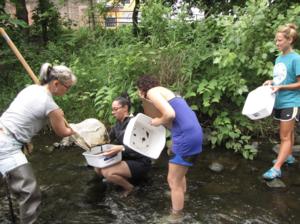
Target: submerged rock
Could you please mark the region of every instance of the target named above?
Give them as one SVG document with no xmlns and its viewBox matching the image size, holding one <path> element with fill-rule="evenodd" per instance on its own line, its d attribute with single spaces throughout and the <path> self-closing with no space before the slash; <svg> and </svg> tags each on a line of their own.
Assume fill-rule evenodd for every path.
<svg viewBox="0 0 300 224">
<path fill-rule="evenodd" d="M 209 166 L 209 168 L 210 170 L 218 173 L 222 171 L 223 171 L 224 167 L 223 165 L 217 162 L 212 162 Z"/>
<path fill-rule="evenodd" d="M 46 145 L 45 150 L 47 153 L 52 153 L 54 151 L 55 147 L 52 145 L 48 146 L 47 147 Z"/>
<path fill-rule="evenodd" d="M 267 181 L 266 183 L 268 187 L 273 188 L 284 188 L 286 187 L 285 183 L 281 180 L 277 178 L 270 181 Z"/>
<path fill-rule="evenodd" d="M 60 147 L 60 143 L 59 142 L 55 142 L 54 144 L 53 142 L 53 146 L 56 148 L 59 148 Z"/>
</svg>

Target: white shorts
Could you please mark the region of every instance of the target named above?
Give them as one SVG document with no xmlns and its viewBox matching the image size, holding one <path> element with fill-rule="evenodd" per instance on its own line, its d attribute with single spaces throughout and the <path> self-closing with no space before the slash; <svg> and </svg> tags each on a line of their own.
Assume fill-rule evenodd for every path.
<svg viewBox="0 0 300 224">
<path fill-rule="evenodd" d="M 18 142 L 14 137 L 1 127 L 0 132 L 0 173 L 4 176 L 9 171 L 15 168 L 24 164 L 28 163 L 28 161 L 26 157 L 23 153 L 21 149 L 22 147 L 22 143 Z"/>
</svg>

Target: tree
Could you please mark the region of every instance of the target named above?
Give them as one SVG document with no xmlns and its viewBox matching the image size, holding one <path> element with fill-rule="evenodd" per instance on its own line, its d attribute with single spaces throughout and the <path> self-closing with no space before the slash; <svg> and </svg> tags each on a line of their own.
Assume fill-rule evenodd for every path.
<svg viewBox="0 0 300 224">
<path fill-rule="evenodd" d="M 89 23 L 92 23 L 92 27 L 95 31 L 96 23 L 95 19 L 95 15 L 94 11 L 95 11 L 93 0 L 89 0 L 90 8 L 89 19 Z"/>
<path fill-rule="evenodd" d="M 33 18 L 34 22 L 34 28 L 36 31 L 38 36 L 41 34 L 44 45 L 48 42 L 49 38 L 54 38 L 58 36 L 61 30 L 61 26 L 60 15 L 57 8 L 55 7 L 53 3 L 48 0 L 39 0 L 37 8 L 34 10 L 32 18 Z"/>
<path fill-rule="evenodd" d="M 205 15 L 205 17 L 212 15 L 220 14 L 224 14 L 228 15 L 233 13 L 233 8 L 236 6 L 242 7 L 246 7 L 246 4 L 250 2 L 250 0 L 165 0 L 163 1 L 167 4 L 171 4 L 171 5 L 179 1 L 181 1 L 188 4 L 190 7 L 195 6 L 204 11 Z M 270 6 L 272 7 L 276 7 L 284 12 L 288 8 L 292 5 L 296 3 L 299 3 L 299 0 L 268 0 Z M 254 1 L 255 3 L 255 0 L 251 0 Z"/>
<path fill-rule="evenodd" d="M 5 7 L 5 0 L 0 0 L 0 14 L 5 13 L 4 9 Z"/>
<path fill-rule="evenodd" d="M 26 27 L 23 28 L 22 32 L 27 38 L 29 35 L 29 29 L 28 27 L 29 23 L 28 16 L 28 12 L 26 6 L 26 1 L 24 0 L 16 0 L 12 1 L 14 2 L 16 9 L 16 15 L 17 19 L 18 19 L 24 22 L 25 25 L 26 23 Z"/>
<path fill-rule="evenodd" d="M 138 16 L 140 5 L 140 0 L 135 0 L 135 4 L 132 16 L 133 28 L 133 33 L 136 37 L 138 34 L 139 29 L 138 26 Z"/>
<path fill-rule="evenodd" d="M 181 2 L 187 3 L 190 7 L 195 6 L 204 11 L 205 17 L 206 17 L 213 14 L 231 14 L 235 6 L 245 6 L 245 3 L 248 1 L 246 0 L 184 0 Z M 168 0 L 165 2 L 171 2 L 169 3 L 174 4 L 175 1 L 174 0 L 168 1 Z"/>
<path fill-rule="evenodd" d="M 13 1 L 16 7 L 16 15 L 17 19 L 23 20 L 28 26 L 28 12 L 26 6 L 26 1 L 24 0 L 15 0 Z"/>
</svg>

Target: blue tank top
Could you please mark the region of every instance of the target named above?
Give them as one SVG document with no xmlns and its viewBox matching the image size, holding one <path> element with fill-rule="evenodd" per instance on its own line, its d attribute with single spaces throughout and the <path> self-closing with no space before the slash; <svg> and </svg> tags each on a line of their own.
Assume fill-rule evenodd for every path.
<svg viewBox="0 0 300 224">
<path fill-rule="evenodd" d="M 171 105 L 175 112 L 175 118 L 172 123 L 171 133 L 172 137 L 172 151 L 176 154 L 183 156 L 188 156 L 198 154 L 202 151 L 202 142 L 203 134 L 201 126 L 195 114 L 184 99 L 180 97 L 176 97 L 169 100 L 169 104 Z"/>
</svg>

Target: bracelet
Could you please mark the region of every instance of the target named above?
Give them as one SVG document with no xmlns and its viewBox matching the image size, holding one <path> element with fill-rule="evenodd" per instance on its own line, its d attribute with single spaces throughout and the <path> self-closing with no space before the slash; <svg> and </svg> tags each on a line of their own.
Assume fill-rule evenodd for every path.
<svg viewBox="0 0 300 224">
<path fill-rule="evenodd" d="M 125 147 L 123 145 L 122 147 L 122 151 L 125 151 Z"/>
</svg>

